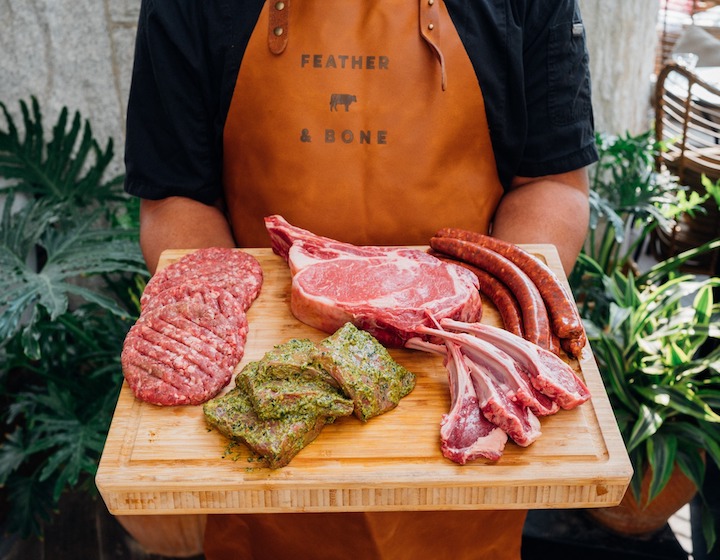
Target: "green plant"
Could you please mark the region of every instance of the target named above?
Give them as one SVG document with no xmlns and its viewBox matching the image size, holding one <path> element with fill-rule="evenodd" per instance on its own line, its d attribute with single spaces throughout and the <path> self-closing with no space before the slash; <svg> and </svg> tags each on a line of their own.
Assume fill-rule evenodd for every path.
<svg viewBox="0 0 720 560">
<path fill-rule="evenodd" d="M 0 450 L 0 498 L 6 529 L 24 536 L 42 534 L 44 523 L 50 520 L 63 492 L 75 489 L 94 491 L 94 476 L 122 379 L 119 357 L 125 335 L 138 313 L 138 301 L 147 273 L 137 242 L 138 231 L 135 204 L 122 193 L 122 175 L 104 180 L 113 157 L 112 141 L 102 150 L 94 139 L 89 123 L 83 123 L 78 112 L 69 120 L 67 108 L 62 110 L 47 142 L 39 105 L 33 97 L 30 104 L 20 101 L 24 135 L 19 130 L 6 106 L 0 103 L 7 127 L 0 130 L 0 178 L 5 179 L 0 225 L 0 411 L 3 435 Z"/>
<path fill-rule="evenodd" d="M 586 326 L 590 343 L 595 356 L 634 469 L 631 490 L 639 502 L 642 477 L 651 469 L 650 502 L 665 487 L 676 464 L 701 490 L 705 471 L 704 457 L 720 466 L 720 306 L 717 302 L 720 279 L 684 275 L 679 272 L 684 263 L 720 247 L 717 239 L 660 262 L 642 273 L 631 261 L 652 232 L 684 212 L 694 212 L 718 190 L 716 185 L 704 178 L 707 195 L 691 194 L 666 173 L 656 171 L 653 166 L 661 146 L 648 133 L 633 137 L 597 137 L 601 159 L 593 172 L 591 184 L 591 223 L 587 244 L 570 276 L 570 282 Z M 710 548 L 715 544 L 715 521 L 706 502 L 703 512 L 704 537 Z"/>
<path fill-rule="evenodd" d="M 686 189 L 679 185 L 676 178 L 665 170 L 659 171 L 654 167 L 658 154 L 666 147 L 653 139 L 653 134 L 651 130 L 634 136 L 629 134 L 618 136 L 603 134 L 596 135 L 599 158 L 591 173 L 590 206 L 590 225 L 585 251 L 608 274 L 614 269 L 627 267 L 631 259 L 653 229 L 660 227 L 667 227 L 671 220 L 683 212 L 695 212 L 704 200 L 695 191 L 686 196 Z"/>
<path fill-rule="evenodd" d="M 712 198 L 719 209 L 720 207 L 720 178 L 714 182 L 705 175 L 702 175 L 701 181 L 707 193 L 703 199 L 703 202 Z"/>
<path fill-rule="evenodd" d="M 586 321 L 588 336 L 634 469 L 631 489 L 639 501 L 642 477 L 648 467 L 652 469 L 649 502 L 665 487 L 676 463 L 700 490 L 705 470 L 703 453 L 720 467 L 720 336 L 720 304 L 714 300 L 713 293 L 720 285 L 719 278 L 699 279 L 693 275 L 678 275 L 671 271 L 679 263 L 660 263 L 658 267 L 636 277 L 616 270 L 609 277 L 585 256 L 586 265 L 594 268 L 603 288 L 605 302 Z M 709 547 L 715 542 L 714 521 L 706 503 L 703 514 L 703 529 Z M 720 246 L 719 240 L 712 245 Z"/>
</svg>

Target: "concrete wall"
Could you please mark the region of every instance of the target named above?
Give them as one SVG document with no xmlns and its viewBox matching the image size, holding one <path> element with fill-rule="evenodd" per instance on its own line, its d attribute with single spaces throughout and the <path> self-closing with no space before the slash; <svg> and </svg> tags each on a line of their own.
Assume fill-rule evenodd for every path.
<svg viewBox="0 0 720 560">
<path fill-rule="evenodd" d="M 659 0 L 579 0 L 585 25 L 591 64 L 592 90 L 596 127 L 598 131 L 617 133 L 630 132 L 634 134 L 645 132 L 650 127 L 651 79 L 654 69 L 657 38 L 656 24 L 659 10 Z"/>
<path fill-rule="evenodd" d="M 17 115 L 19 100 L 37 96 L 45 113 L 46 123 L 52 124 L 62 106 L 66 105 L 72 111 L 79 110 L 91 123 L 101 144 L 111 137 L 115 142 L 115 170 L 121 171 L 126 101 L 132 66 L 133 48 L 140 0 L 0 0 L 0 99 Z M 644 129 L 647 110 L 647 76 L 653 57 L 654 14 L 658 0 L 580 0 L 585 17 L 591 58 L 598 130 L 615 132 Z"/>
<path fill-rule="evenodd" d="M 6 104 L 17 120 L 20 99 L 28 100 L 32 94 L 39 99 L 47 127 L 55 122 L 58 113 L 64 105 L 72 112 L 78 110 L 91 123 L 97 139 L 103 146 L 109 137 L 114 140 L 116 154 L 113 171 L 121 173 L 125 108 L 132 66 L 132 57 L 140 0 L 0 0 L 0 100 Z"/>
</svg>

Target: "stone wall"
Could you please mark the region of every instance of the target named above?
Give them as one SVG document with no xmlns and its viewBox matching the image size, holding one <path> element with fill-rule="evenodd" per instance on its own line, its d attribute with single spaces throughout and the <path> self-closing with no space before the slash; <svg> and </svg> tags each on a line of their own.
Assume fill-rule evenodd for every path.
<svg viewBox="0 0 720 560">
<path fill-rule="evenodd" d="M 66 105 L 71 112 L 78 111 L 91 123 L 97 139 L 103 146 L 109 137 L 115 142 L 114 172 L 122 172 L 122 151 L 125 109 L 132 66 L 133 50 L 140 0 L 0 0 L 0 98 L 17 120 L 19 113 L 19 100 L 37 96 L 43 111 L 46 127 L 53 124 L 62 107 Z"/>
</svg>

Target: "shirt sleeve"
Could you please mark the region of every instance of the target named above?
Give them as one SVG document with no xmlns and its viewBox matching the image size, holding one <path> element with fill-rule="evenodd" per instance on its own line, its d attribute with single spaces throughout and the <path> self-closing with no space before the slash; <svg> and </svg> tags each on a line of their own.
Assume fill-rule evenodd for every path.
<svg viewBox="0 0 720 560">
<path fill-rule="evenodd" d="M 595 145 L 589 70 L 584 31 L 576 0 L 480 0 L 470 3 L 459 0 L 445 0 L 477 75 L 485 102 L 485 108 L 499 177 L 506 189 L 516 175 L 533 177 L 572 171 L 594 162 L 597 157 Z"/>
<path fill-rule="evenodd" d="M 536 0 L 530 4 L 523 27 L 523 67 L 524 91 L 527 115 L 527 135 L 522 159 L 517 167 L 517 174 L 530 177 L 571 171 L 594 162 L 597 157 L 595 143 L 588 53 L 586 46 L 584 25 L 576 0 L 561 0 L 546 2 Z"/>
<path fill-rule="evenodd" d="M 143 0 L 138 25 L 133 72 L 128 103 L 125 154 L 126 173 L 125 188 L 128 193 L 145 198 L 158 199 L 170 196 L 185 196 L 210 204 L 221 196 L 221 151 L 215 127 L 218 110 L 218 94 L 217 65 L 223 62 L 212 59 L 207 40 L 207 14 L 202 2 L 161 1 Z"/>
</svg>

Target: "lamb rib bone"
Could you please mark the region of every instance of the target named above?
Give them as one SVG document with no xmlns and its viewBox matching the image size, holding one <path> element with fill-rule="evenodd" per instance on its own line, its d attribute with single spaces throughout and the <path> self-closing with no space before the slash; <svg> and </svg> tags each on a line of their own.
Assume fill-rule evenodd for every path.
<svg viewBox="0 0 720 560">
<path fill-rule="evenodd" d="M 496 383 L 501 387 L 511 400 L 529 408 L 535 414 L 539 416 L 546 416 L 554 414 L 559 410 L 559 405 L 550 398 L 539 391 L 531 384 L 529 375 L 519 363 L 504 351 L 472 334 L 451 332 L 445 336 L 451 337 L 457 343 L 461 345 L 463 353 L 475 363 L 490 371 Z"/>
<path fill-rule="evenodd" d="M 495 462 L 501 457 L 508 438 L 505 432 L 485 418 L 481 412 L 476 392 L 469 372 L 457 346 L 451 343 L 444 345 L 433 344 L 418 338 L 412 338 L 407 342 L 406 347 L 443 355 L 448 376 L 451 400 L 450 411 L 442 417 L 440 430 L 442 455 L 447 458 L 462 465 L 468 462 L 482 457 Z"/>
<path fill-rule="evenodd" d="M 476 322 L 469 323 L 447 319 L 443 319 L 439 321 L 443 328 L 468 333 L 487 341 L 508 354 L 530 375 L 530 381 L 535 388 L 555 401 L 562 409 L 572 409 L 587 401 L 591 396 L 587 387 L 570 366 L 558 356 L 505 330 Z"/>
<path fill-rule="evenodd" d="M 539 421 L 535 415 L 522 401 L 530 398 L 529 393 L 519 385 L 520 381 L 510 373 L 509 369 L 515 370 L 515 363 L 509 359 L 497 359 L 501 352 L 489 345 L 483 344 L 474 336 L 464 333 L 449 332 L 444 330 L 426 327 L 421 329 L 421 333 L 431 337 L 436 337 L 448 343 L 456 344 L 470 374 L 482 411 L 486 418 L 501 428 L 519 445 L 527 446 L 534 442 L 541 434 Z"/>
</svg>

